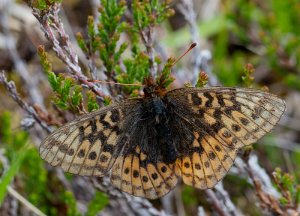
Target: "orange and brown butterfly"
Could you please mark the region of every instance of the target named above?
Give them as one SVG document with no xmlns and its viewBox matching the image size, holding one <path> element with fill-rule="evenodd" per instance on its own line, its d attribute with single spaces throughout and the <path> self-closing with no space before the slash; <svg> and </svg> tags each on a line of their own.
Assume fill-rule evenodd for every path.
<svg viewBox="0 0 300 216">
<path fill-rule="evenodd" d="M 201 189 L 211 188 L 224 177 L 231 167 L 237 155 L 237 151 L 244 146 L 254 143 L 272 129 L 276 124 L 285 110 L 285 101 L 272 94 L 255 89 L 218 87 L 202 88 L 184 88 L 167 91 L 164 86 L 158 84 L 151 78 L 146 80 L 144 90 L 144 96 L 140 98 L 128 99 L 82 116 L 56 130 L 44 140 L 40 147 L 40 154 L 42 158 L 53 166 L 61 167 L 64 171 L 85 176 L 109 176 L 112 184 L 121 190 L 130 194 L 151 199 L 162 197 L 173 189 L 181 177 L 185 184 Z"/>
</svg>

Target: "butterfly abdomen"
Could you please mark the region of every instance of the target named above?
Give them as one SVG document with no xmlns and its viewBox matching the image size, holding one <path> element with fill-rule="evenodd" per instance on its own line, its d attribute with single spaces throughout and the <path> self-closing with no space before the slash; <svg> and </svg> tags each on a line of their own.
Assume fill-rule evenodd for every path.
<svg viewBox="0 0 300 216">
<path fill-rule="evenodd" d="M 148 114 L 151 115 L 147 118 L 153 118 L 152 120 L 152 124 L 148 126 L 155 128 L 155 135 L 154 139 L 158 149 L 160 149 L 160 155 L 157 157 L 162 159 L 167 164 L 175 162 L 175 161 L 178 156 L 178 155 L 174 141 L 173 136 L 174 138 L 174 131 L 172 131 L 169 125 L 169 122 L 170 114 L 167 109 L 166 106 L 160 97 L 154 97 L 156 98 L 152 98 L 145 108 L 148 109 Z"/>
<path fill-rule="evenodd" d="M 178 155 L 175 145 L 173 142 L 173 136 L 172 132 L 168 126 L 167 126 L 166 122 L 163 121 L 156 125 L 157 137 L 157 142 L 161 151 L 161 155 L 164 162 L 168 164 L 171 163 L 175 162 L 176 159 Z"/>
</svg>

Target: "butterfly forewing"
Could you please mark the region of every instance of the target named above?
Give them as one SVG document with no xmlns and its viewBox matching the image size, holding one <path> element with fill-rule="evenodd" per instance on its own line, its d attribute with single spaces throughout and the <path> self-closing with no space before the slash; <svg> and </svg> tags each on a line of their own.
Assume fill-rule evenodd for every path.
<svg viewBox="0 0 300 216">
<path fill-rule="evenodd" d="M 285 105 L 284 101 L 269 93 L 251 89 L 214 87 L 215 88 L 192 88 L 178 89 L 168 92 L 166 96 L 171 111 L 174 115 L 172 124 L 175 130 L 180 132 L 180 136 L 181 144 L 178 148 L 181 153 L 176 162 L 178 168 L 185 183 L 203 189 L 213 187 L 217 182 L 223 178 L 230 168 L 235 160 L 238 149 L 244 146 L 255 142 L 272 129 L 275 124 L 277 123 L 285 109 Z"/>
<path fill-rule="evenodd" d="M 40 147 L 40 153 L 41 157 L 53 166 L 60 166 L 65 171 L 76 174 L 102 176 L 109 171 L 115 160 L 122 148 L 122 140 L 119 135 L 122 134 L 122 129 L 126 119 L 125 117 L 129 115 L 138 108 L 137 101 L 131 100 L 124 103 L 113 105 L 85 115 L 67 124 L 53 132 L 53 133 L 44 140 Z"/>
</svg>

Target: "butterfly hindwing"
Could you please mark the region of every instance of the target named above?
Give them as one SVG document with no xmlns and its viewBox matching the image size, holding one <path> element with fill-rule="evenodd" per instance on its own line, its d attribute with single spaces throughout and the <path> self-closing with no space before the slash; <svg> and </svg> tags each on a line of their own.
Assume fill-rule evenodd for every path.
<svg viewBox="0 0 300 216">
<path fill-rule="evenodd" d="M 123 191 L 136 196 L 144 197 L 150 199 L 155 199 L 160 197 L 166 194 L 176 186 L 178 179 L 174 172 L 173 168 L 174 166 L 170 164 L 167 164 L 161 161 L 155 161 L 149 160 L 149 157 L 146 152 L 143 152 L 137 144 L 136 148 L 132 148 L 131 151 L 125 153 L 125 155 L 119 156 L 116 161 L 112 168 L 111 173 L 111 180 L 112 184 Z M 131 144 L 135 146 L 133 139 Z M 126 144 L 130 146 L 130 142 Z"/>
<path fill-rule="evenodd" d="M 231 167 L 236 157 L 237 150 L 256 141 L 266 133 L 270 131 L 280 118 L 285 109 L 285 105 L 284 101 L 271 94 L 257 90 L 236 88 L 232 88 L 214 87 L 215 88 L 201 88 L 203 89 L 192 88 L 178 89 L 168 92 L 166 96 L 171 112 L 175 115 L 172 123 L 174 130 L 179 131 L 179 139 L 184 141 L 178 146 L 180 154 L 176 162 L 178 168 L 185 183 L 203 189 L 213 187 L 217 182 L 221 180 Z"/>
<path fill-rule="evenodd" d="M 180 131 L 178 134 L 179 140 L 183 140 L 178 147 L 179 155 L 176 164 L 181 173 L 184 182 L 189 185 L 202 189 L 210 188 L 221 179 L 228 171 L 230 167 L 231 167 L 236 156 L 237 150 L 231 146 L 229 142 L 223 140 L 213 134 L 213 130 L 208 127 L 205 127 L 203 123 L 199 120 L 197 121 L 191 118 L 185 118 L 177 113 L 178 117 L 172 125 L 176 125 L 175 131 Z"/>
</svg>

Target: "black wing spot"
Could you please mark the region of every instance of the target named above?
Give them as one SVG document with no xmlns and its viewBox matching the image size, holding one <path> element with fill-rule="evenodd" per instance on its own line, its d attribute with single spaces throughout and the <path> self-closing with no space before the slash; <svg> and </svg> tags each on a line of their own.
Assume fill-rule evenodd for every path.
<svg viewBox="0 0 300 216">
<path fill-rule="evenodd" d="M 105 113 L 101 115 L 99 119 L 99 121 L 103 126 L 105 128 L 110 128 L 111 127 L 109 123 L 110 122 L 105 121 L 105 118 L 107 114 Z"/>
<path fill-rule="evenodd" d="M 197 93 L 192 93 L 191 96 L 193 104 L 193 105 L 197 105 L 197 106 L 202 104 L 202 100 L 200 97 L 199 98 Z"/>
<path fill-rule="evenodd" d="M 242 117 L 241 116 L 240 121 L 243 125 L 247 126 L 250 122 L 248 119 Z"/>
<path fill-rule="evenodd" d="M 113 152 L 114 146 L 112 145 L 105 145 L 104 144 L 103 149 L 104 152 L 108 152 L 112 154 Z"/>
<path fill-rule="evenodd" d="M 97 135 L 96 137 L 99 141 L 100 139 L 101 144 L 103 144 L 106 140 L 107 137 L 106 137 L 102 131 L 100 131 Z"/>
<path fill-rule="evenodd" d="M 91 160 L 95 160 L 97 156 L 96 152 L 95 151 L 91 151 L 93 152 L 90 152 L 88 158 Z"/>
<path fill-rule="evenodd" d="M 94 143 L 96 139 L 96 138 L 93 133 L 90 133 L 87 137 L 88 141 L 89 139 L 90 144 L 94 144 Z"/>
<path fill-rule="evenodd" d="M 218 121 L 211 126 L 214 132 L 217 133 L 224 127 L 222 123 Z M 215 134 L 210 134 L 213 135 Z"/>
<path fill-rule="evenodd" d="M 185 162 L 184 165 L 187 169 L 188 168 L 190 167 L 190 164 L 187 162 Z"/>
<path fill-rule="evenodd" d="M 235 124 L 232 125 L 232 131 L 233 129 L 236 133 L 237 132 L 241 130 L 241 127 L 239 125 Z"/>
<path fill-rule="evenodd" d="M 202 118 L 204 117 L 205 109 L 200 108 L 198 112 L 201 119 Z"/>
<path fill-rule="evenodd" d="M 207 160 L 204 164 L 206 168 L 209 168 L 210 166 L 210 164 Z"/>
<path fill-rule="evenodd" d="M 135 178 L 139 177 L 139 172 L 136 170 L 134 170 L 133 173 L 133 177 Z"/>
<path fill-rule="evenodd" d="M 224 109 L 224 113 L 229 116 L 232 116 L 232 111 L 234 111 L 234 107 L 227 107 Z"/>
<path fill-rule="evenodd" d="M 222 137 L 229 138 L 231 137 L 231 133 L 230 132 L 226 130 L 227 131 L 224 131 L 222 135 L 224 136 Z"/>
<path fill-rule="evenodd" d="M 77 154 L 79 158 L 83 158 L 85 155 L 85 151 L 86 150 L 82 149 L 77 153 L 79 154 Z"/>
<path fill-rule="evenodd" d="M 101 155 L 100 157 L 100 161 L 104 163 L 105 162 L 109 159 L 108 158 L 106 155 Z"/>
<path fill-rule="evenodd" d="M 75 152 L 74 149 L 70 149 L 68 152 L 69 157 L 70 156 L 73 156 Z"/>
<path fill-rule="evenodd" d="M 167 170 L 166 166 L 162 166 L 161 169 L 161 170 L 164 174 Z"/>
<path fill-rule="evenodd" d="M 220 146 L 218 145 L 215 146 L 216 151 L 220 152 L 221 150 Z"/>
<path fill-rule="evenodd" d="M 155 173 L 152 173 L 151 175 L 154 180 L 156 180 L 158 177 L 159 176 Z"/>
<path fill-rule="evenodd" d="M 208 180 L 209 179 L 212 179 L 213 177 L 213 175 L 207 175 Z"/>
<path fill-rule="evenodd" d="M 91 125 L 92 132 L 95 133 L 97 130 L 96 122 L 95 119 L 92 119 L 89 124 Z"/>
<path fill-rule="evenodd" d="M 209 158 L 212 160 L 213 160 L 217 157 L 216 156 L 214 152 L 210 152 L 209 154 Z"/>
<path fill-rule="evenodd" d="M 259 115 L 255 113 L 252 113 L 251 116 L 253 120 L 255 120 L 259 118 Z"/>
<path fill-rule="evenodd" d="M 59 150 L 63 153 L 66 153 L 68 150 L 68 145 L 66 144 L 62 144 L 64 145 L 59 146 Z"/>
<path fill-rule="evenodd" d="M 221 115 L 222 113 L 220 109 L 216 109 L 213 114 L 213 115 L 216 119 L 221 120 Z"/>
<path fill-rule="evenodd" d="M 84 132 L 84 128 L 85 127 L 81 126 L 77 129 L 79 129 L 79 142 L 81 142 L 85 139 Z"/>
<path fill-rule="evenodd" d="M 196 152 L 200 154 L 200 155 L 204 153 L 204 149 L 201 145 L 198 147 L 193 147 L 192 152 Z"/>
<path fill-rule="evenodd" d="M 226 162 L 224 161 L 228 160 L 226 159 L 230 157 L 228 155 L 224 155 L 223 160 L 222 158 L 222 162 Z"/>
<path fill-rule="evenodd" d="M 222 95 L 221 94 L 217 94 L 216 96 L 219 104 L 221 106 L 225 106 L 225 103 Z"/>
<path fill-rule="evenodd" d="M 148 177 L 147 176 L 143 176 L 142 178 L 143 182 L 147 183 L 148 181 Z"/>
<path fill-rule="evenodd" d="M 129 173 L 129 168 L 125 168 L 124 173 L 127 174 Z"/>
<path fill-rule="evenodd" d="M 212 107 L 213 98 L 209 92 L 204 92 L 203 95 L 208 99 L 205 104 L 205 107 Z"/>
<path fill-rule="evenodd" d="M 116 109 L 111 111 L 112 112 L 111 117 L 112 122 L 119 122 L 120 118 L 119 110 Z"/>
<path fill-rule="evenodd" d="M 196 169 L 199 170 L 201 169 L 201 167 L 199 163 L 196 163 L 195 166 Z"/>
</svg>

